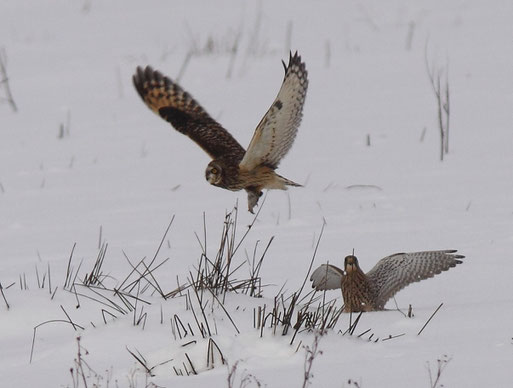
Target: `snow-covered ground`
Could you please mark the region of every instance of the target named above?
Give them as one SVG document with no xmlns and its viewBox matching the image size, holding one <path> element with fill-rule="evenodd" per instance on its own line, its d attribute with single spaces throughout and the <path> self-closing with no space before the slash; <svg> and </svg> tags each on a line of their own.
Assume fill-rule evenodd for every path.
<svg viewBox="0 0 513 388">
<path fill-rule="evenodd" d="M 0 2 L 0 45 L 5 52 L 9 82 L 18 110 L 15 114 L 4 100 L 0 104 L 0 281 L 6 301 L 0 299 L 0 387 L 91 387 L 97 380 L 93 372 L 86 381 L 73 381 L 69 368 L 76 367 L 78 335 L 83 348 L 81 358 L 103 379 L 98 386 L 143 387 L 151 382 L 165 387 L 227 386 L 228 366 L 206 367 L 207 340 L 196 333 L 180 340 L 171 330 L 174 315 L 197 327 L 183 296 L 165 300 L 147 289 L 135 313 L 108 315 L 114 309 L 64 290 L 67 267 L 74 243 L 72 265 L 80 280 L 93 268 L 101 241 L 109 243 L 102 269 L 110 285 L 117 285 L 131 272 L 129 261 L 150 263 L 173 215 L 173 222 L 155 263 L 170 259 L 153 273 L 166 293 L 193 272 L 200 256 L 205 220 L 208 256 L 215 256 L 226 213 L 239 201 L 238 240 L 254 217 L 246 211 L 246 193 L 221 190 L 204 181 L 208 155 L 145 108 L 130 82 L 136 66 L 149 64 L 172 77 L 178 77 L 188 52 L 196 50 L 181 75 L 180 83 L 246 147 L 255 127 L 275 97 L 283 77 L 281 59 L 287 61 L 289 48 L 299 51 L 307 66 L 310 81 L 303 121 L 295 144 L 278 171 L 306 187 L 268 193 L 260 214 L 235 258 L 238 265 L 251 256 L 258 240 L 258 256 L 274 235 L 262 266 L 263 299 L 229 292 L 222 308 L 209 297 L 206 320 L 216 324 L 211 336 L 231 366 L 237 364 L 234 388 L 249 374 L 268 387 L 302 386 L 306 345 L 312 347 L 314 333 L 304 331 L 290 344 L 293 330 L 284 336 L 254 329 L 253 312 L 260 306 L 270 307 L 283 284 L 285 295 L 297 290 L 305 278 L 322 225 L 326 223 L 314 264 L 328 261 L 338 265 L 354 249 L 364 270 L 370 269 L 378 259 L 394 252 L 454 248 L 466 256 L 463 264 L 433 279 L 409 286 L 395 297 L 401 310 L 413 306 L 414 318 L 406 318 L 389 302 L 390 311 L 363 314 L 355 335 L 369 328 L 375 337 L 404 336 L 376 342 L 339 333 L 349 326 L 349 315 L 342 315 L 335 329 L 321 337 L 310 380 L 313 387 L 397 387 L 430 386 L 428 367 L 435 373 L 438 359 L 449 360 L 439 382 L 448 387 L 507 387 L 513 385 L 513 117 L 513 46 L 513 3 L 506 1 L 286 1 L 113 1 L 13 0 Z M 426 51 L 430 63 L 449 70 L 451 107 L 450 153 L 440 162 L 436 104 L 425 66 Z M 186 352 L 200 374 L 187 377 L 177 376 L 173 368 L 182 369 Z M 150 379 L 128 350 L 145 359 L 154 368 Z M 417 333 L 442 301 L 443 306 L 419 337 Z M 342 304 L 339 292 L 331 291 L 325 295 Z M 237 38 L 239 45 L 235 55 L 229 50 Z M 146 312 L 145 325 L 133 325 Z M 248 267 L 243 267 L 239 276 L 245 278 Z"/>
</svg>

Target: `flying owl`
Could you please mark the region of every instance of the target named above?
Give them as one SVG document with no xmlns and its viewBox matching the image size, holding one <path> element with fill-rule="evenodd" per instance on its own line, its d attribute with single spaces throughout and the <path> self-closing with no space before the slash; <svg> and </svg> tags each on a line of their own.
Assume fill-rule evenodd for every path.
<svg viewBox="0 0 513 388">
<path fill-rule="evenodd" d="M 358 260 L 354 255 L 346 256 L 344 263 L 344 270 L 329 264 L 324 264 L 317 268 L 311 275 L 312 287 L 318 290 L 327 290 L 341 288 L 344 301 L 344 312 L 353 312 L 383 310 L 387 301 L 399 291 L 411 283 L 430 278 L 461 263 L 464 256 L 455 254 L 456 250 L 443 250 L 439 251 L 431 251 L 407 253 L 397 253 L 382 259 L 365 275 L 358 264 Z"/>
<path fill-rule="evenodd" d="M 205 172 L 206 180 L 212 185 L 233 191 L 244 189 L 248 195 L 248 210 L 252 213 L 264 189 L 277 189 L 286 190 L 288 186 L 302 186 L 279 175 L 275 171 L 282 159 L 290 149 L 296 136 L 301 120 L 308 84 L 307 70 L 296 51 L 295 55 L 290 54 L 288 67 L 282 60 L 285 71 L 284 79 L 276 98 L 257 126 L 252 139 L 246 151 L 234 138 L 234 137 L 207 113 L 192 96 L 169 78 L 148 66 L 144 69 L 138 67 L 133 78 L 134 86 L 146 105 L 180 132 L 188 136 L 207 152 L 213 160 L 208 165 Z"/>
</svg>

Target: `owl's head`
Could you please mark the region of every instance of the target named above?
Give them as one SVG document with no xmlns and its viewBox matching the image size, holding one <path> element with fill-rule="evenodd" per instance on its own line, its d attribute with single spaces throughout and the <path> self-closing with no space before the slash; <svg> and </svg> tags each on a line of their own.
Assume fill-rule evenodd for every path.
<svg viewBox="0 0 513 388">
<path fill-rule="evenodd" d="M 350 256 L 346 256 L 344 262 L 344 269 L 346 273 L 352 272 L 358 269 L 359 265 L 358 264 L 358 259 L 353 255 L 348 255 Z"/>
<path fill-rule="evenodd" d="M 213 159 L 208 165 L 205 172 L 206 180 L 211 184 L 216 186 L 220 186 L 221 185 L 223 176 L 222 177 L 223 170 L 220 164 L 214 160 Z"/>
</svg>

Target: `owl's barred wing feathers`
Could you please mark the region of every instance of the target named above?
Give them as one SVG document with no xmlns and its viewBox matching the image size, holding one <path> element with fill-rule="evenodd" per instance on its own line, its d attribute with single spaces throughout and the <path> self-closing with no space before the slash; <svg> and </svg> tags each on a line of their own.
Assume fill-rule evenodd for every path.
<svg viewBox="0 0 513 388">
<path fill-rule="evenodd" d="M 290 149 L 296 136 L 302 117 L 302 112 L 308 85 L 308 75 L 305 66 L 297 52 L 293 56 L 290 54 L 288 67 L 283 62 L 285 69 L 285 76 L 281 87 L 275 100 L 256 128 L 254 135 L 240 164 L 241 168 L 250 170 L 260 165 L 264 165 L 276 169 L 280 162 Z"/>
<path fill-rule="evenodd" d="M 341 283 L 343 275 L 343 270 L 335 266 L 328 264 L 323 264 L 316 269 L 312 274 L 310 278 L 312 282 L 312 287 L 316 290 L 328 290 L 337 289 L 341 288 Z"/>
<path fill-rule="evenodd" d="M 464 256 L 455 254 L 456 250 L 442 250 L 440 251 L 431 251 L 407 253 L 399 253 L 381 259 L 366 275 L 373 286 L 378 305 L 384 306 L 389 299 L 402 289 L 411 283 L 430 278 L 461 263 Z"/>
<path fill-rule="evenodd" d="M 231 134 L 216 121 L 185 91 L 175 82 L 148 66 L 144 69 L 138 66 L 133 78 L 133 83 L 138 93 L 149 108 L 171 124 L 175 129 L 191 138 L 214 159 L 227 155 L 234 155 L 242 159 L 245 151 L 241 145 L 235 140 Z"/>
</svg>

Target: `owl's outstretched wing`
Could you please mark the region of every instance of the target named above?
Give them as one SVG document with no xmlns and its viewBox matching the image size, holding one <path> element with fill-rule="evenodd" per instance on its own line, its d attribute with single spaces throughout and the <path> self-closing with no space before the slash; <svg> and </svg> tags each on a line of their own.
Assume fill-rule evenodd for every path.
<svg viewBox="0 0 513 388">
<path fill-rule="evenodd" d="M 377 300 L 377 304 L 384 306 L 388 300 L 400 290 L 413 282 L 417 282 L 432 277 L 461 263 L 464 256 L 455 254 L 456 250 L 442 250 L 440 251 L 431 251 L 407 253 L 398 253 L 381 259 L 366 275 L 373 286 Z"/>
<path fill-rule="evenodd" d="M 148 66 L 144 69 L 138 66 L 133 78 L 133 83 L 138 93 L 149 108 L 171 124 L 178 131 L 188 136 L 194 141 L 214 159 L 228 154 L 238 155 L 241 159 L 245 152 L 242 146 L 234 139 L 232 135 L 217 122 L 185 91 L 175 82 Z"/>
<path fill-rule="evenodd" d="M 302 117 L 302 112 L 308 85 L 308 80 L 306 68 L 297 52 L 293 56 L 290 54 L 288 67 L 283 63 L 285 70 L 285 76 L 280 90 L 275 100 L 256 128 L 254 135 L 241 162 L 239 167 L 250 170 L 262 164 L 275 169 L 281 160 L 290 149 L 296 136 Z"/>
<path fill-rule="evenodd" d="M 344 275 L 343 270 L 335 266 L 328 264 L 324 264 L 315 269 L 310 278 L 312 282 L 312 288 L 315 288 L 317 290 L 326 290 L 337 289 L 341 288 L 341 282 Z"/>
</svg>

